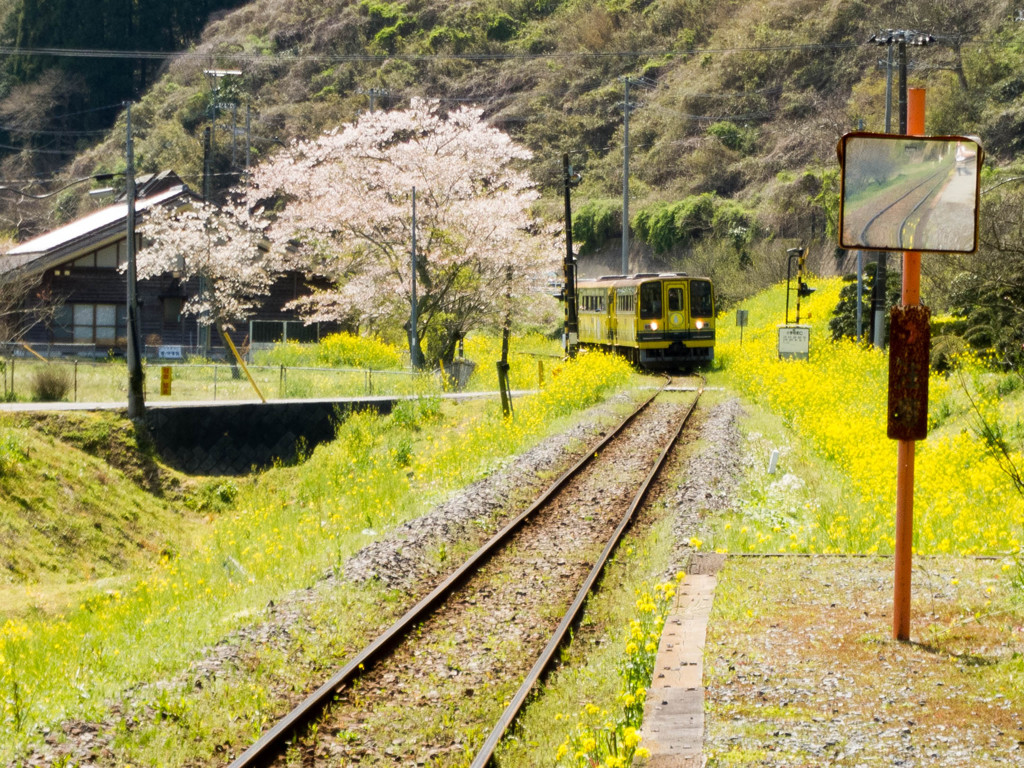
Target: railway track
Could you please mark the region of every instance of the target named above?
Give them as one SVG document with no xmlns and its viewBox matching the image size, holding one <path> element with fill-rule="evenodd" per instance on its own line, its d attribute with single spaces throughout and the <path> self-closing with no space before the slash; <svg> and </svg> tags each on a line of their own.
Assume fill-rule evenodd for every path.
<svg viewBox="0 0 1024 768">
<path fill-rule="evenodd" d="M 655 393 L 541 495 L 531 506 L 503 528 L 446 579 L 231 763 L 230 768 L 292 764 L 427 765 L 468 764 L 482 768 L 490 763 L 497 745 L 567 639 L 600 575 L 700 398 L 700 387 L 687 403 L 677 394 Z"/>
<path fill-rule="evenodd" d="M 933 199 L 948 181 L 951 167 L 942 168 L 909 188 L 868 219 L 861 231 L 859 243 L 872 243 L 872 233 L 883 233 L 874 240 L 885 243 L 890 239 L 887 233 L 896 233 L 900 249 L 913 249 L 913 229 L 922 216 L 926 204 Z"/>
</svg>

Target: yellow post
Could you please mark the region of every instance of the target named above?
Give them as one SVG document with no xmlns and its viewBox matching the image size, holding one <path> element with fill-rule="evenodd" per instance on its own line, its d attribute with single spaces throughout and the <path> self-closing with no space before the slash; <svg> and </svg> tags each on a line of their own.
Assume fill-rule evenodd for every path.
<svg viewBox="0 0 1024 768">
<path fill-rule="evenodd" d="M 238 352 L 228 333 L 224 332 L 222 335 L 226 343 L 230 349 L 236 360 L 245 373 L 251 385 L 263 403 L 266 403 L 266 400 L 262 394 L 248 369 Z"/>
<path fill-rule="evenodd" d="M 172 366 L 161 366 L 161 375 L 160 394 L 163 396 L 167 396 L 171 395 L 172 387 Z"/>
<path fill-rule="evenodd" d="M 44 357 L 38 353 L 26 342 L 22 342 L 22 346 L 29 352 L 33 355 L 40 360 L 44 362 L 48 362 L 47 358 Z"/>
</svg>

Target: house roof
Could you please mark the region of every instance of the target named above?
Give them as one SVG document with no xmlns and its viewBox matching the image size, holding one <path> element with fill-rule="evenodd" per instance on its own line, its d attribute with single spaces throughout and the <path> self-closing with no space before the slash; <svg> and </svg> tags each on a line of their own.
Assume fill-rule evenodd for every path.
<svg viewBox="0 0 1024 768">
<path fill-rule="evenodd" d="M 0 256 L 0 273 L 16 270 L 34 272 L 40 272 L 74 258 L 106 243 L 125 237 L 127 220 L 127 201 L 121 201 L 96 211 L 18 245 Z M 192 194 L 188 187 L 174 177 L 177 183 L 159 188 L 149 195 L 137 197 L 135 207 L 137 214 L 150 208 Z M 145 190 L 146 178 L 139 187 Z"/>
</svg>

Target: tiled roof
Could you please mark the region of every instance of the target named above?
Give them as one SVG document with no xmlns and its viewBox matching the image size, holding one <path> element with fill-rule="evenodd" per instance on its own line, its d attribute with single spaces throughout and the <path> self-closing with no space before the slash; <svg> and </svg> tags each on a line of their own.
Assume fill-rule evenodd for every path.
<svg viewBox="0 0 1024 768">
<path fill-rule="evenodd" d="M 125 221 L 127 217 L 127 203 L 122 202 L 101 209 L 18 245 L 7 252 L 6 256 L 15 256 L 46 253 L 100 230 Z M 166 190 L 154 196 L 136 200 L 136 211 L 139 212 L 178 196 L 187 189 L 183 184 Z"/>
</svg>

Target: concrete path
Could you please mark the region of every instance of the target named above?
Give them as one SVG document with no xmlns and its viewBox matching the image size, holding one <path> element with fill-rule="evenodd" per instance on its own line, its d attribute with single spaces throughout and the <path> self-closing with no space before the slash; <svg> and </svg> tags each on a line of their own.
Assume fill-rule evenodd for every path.
<svg viewBox="0 0 1024 768">
<path fill-rule="evenodd" d="M 703 755 L 704 709 L 703 660 L 707 624 L 712 605 L 717 573 L 724 558 L 696 557 L 689 573 L 677 588 L 676 600 L 672 613 L 667 617 L 660 644 L 652 681 L 646 701 L 641 744 L 650 751 L 650 757 L 642 764 L 648 768 L 699 768 L 704 765 Z"/>
</svg>

